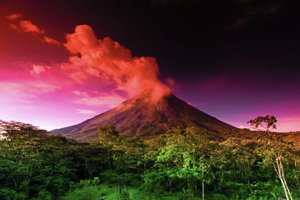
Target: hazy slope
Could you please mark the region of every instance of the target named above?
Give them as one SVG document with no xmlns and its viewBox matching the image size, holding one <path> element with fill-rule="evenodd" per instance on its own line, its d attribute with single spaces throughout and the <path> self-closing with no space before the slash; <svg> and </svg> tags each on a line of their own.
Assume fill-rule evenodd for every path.
<svg viewBox="0 0 300 200">
<path fill-rule="evenodd" d="M 97 138 L 97 127 L 107 125 L 111 125 L 115 126 L 122 136 L 126 137 L 158 135 L 163 133 L 167 130 L 174 127 L 182 127 L 195 126 L 207 128 L 207 124 L 213 124 L 211 125 L 227 128 L 235 128 L 193 107 L 178 98 L 172 94 L 161 98 L 157 100 L 152 100 L 150 89 L 145 91 L 134 97 L 124 102 L 118 106 L 108 111 L 76 125 L 51 131 L 51 134 L 61 134 L 82 141 L 89 141 Z"/>
</svg>

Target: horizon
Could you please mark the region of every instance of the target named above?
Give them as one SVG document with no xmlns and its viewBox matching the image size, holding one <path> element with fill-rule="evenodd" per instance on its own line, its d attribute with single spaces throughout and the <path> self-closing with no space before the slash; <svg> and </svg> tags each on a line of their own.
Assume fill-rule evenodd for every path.
<svg viewBox="0 0 300 200">
<path fill-rule="evenodd" d="M 119 2 L 115 0 L 108 2 L 61 1 L 41 2 L 36 1 L 24 2 L 3 0 L 0 4 L 0 22 L 2 26 L 0 33 L 0 106 L 1 110 L 0 119 L 6 121 L 18 121 L 32 124 L 46 130 L 51 130 L 77 124 L 109 110 L 138 94 L 149 87 L 169 88 L 174 95 L 201 111 L 237 128 L 251 128 L 246 122 L 259 116 L 274 115 L 278 120 L 276 132 L 300 131 L 300 95 L 299 44 L 298 35 L 300 28 L 296 26 L 299 15 L 296 8 L 299 2 L 288 1 L 281 3 L 275 1 L 255 3 L 254 1 L 238 1 L 213 3 L 198 1 L 183 2 L 179 1 L 144 1 Z"/>
</svg>

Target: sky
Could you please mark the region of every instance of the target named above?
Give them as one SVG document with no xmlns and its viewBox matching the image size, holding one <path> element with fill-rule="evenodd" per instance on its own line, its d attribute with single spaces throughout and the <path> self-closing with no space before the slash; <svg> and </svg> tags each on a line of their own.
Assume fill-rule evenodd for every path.
<svg viewBox="0 0 300 200">
<path fill-rule="evenodd" d="M 32 124 L 48 130 L 74 125 L 110 109 L 148 88 L 160 88 L 164 91 L 169 90 L 178 97 L 202 111 L 236 127 L 243 128 L 249 127 L 246 122 L 259 116 L 274 115 L 277 119 L 277 131 L 300 131 L 300 49 L 299 2 L 295 0 L 227 0 L 130 0 L 126 1 L 116 0 L 105 1 L 97 0 L 84 1 L 34 0 L 0 0 L 0 119 L 7 121 L 13 120 Z"/>
</svg>

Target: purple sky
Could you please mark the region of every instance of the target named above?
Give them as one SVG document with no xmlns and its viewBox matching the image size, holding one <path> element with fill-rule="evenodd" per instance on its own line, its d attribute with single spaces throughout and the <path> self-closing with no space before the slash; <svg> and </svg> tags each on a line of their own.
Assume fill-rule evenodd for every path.
<svg viewBox="0 0 300 200">
<path fill-rule="evenodd" d="M 178 0 L 162 1 L 157 0 L 147 1 L 134 0 L 128 1 L 26 1 L 11 1 L 5 0 L 0 2 L 0 119 L 26 122 L 50 130 L 76 124 L 103 112 L 113 107 L 149 87 L 170 88 L 175 95 L 199 109 L 221 120 L 237 127 L 248 127 L 246 122 L 260 115 L 274 115 L 278 120 L 277 131 L 300 131 L 300 42 L 299 38 L 300 30 L 297 20 L 299 16 L 297 9 L 299 3 L 295 1 L 272 1 L 264 2 L 251 0 L 219 1 L 182 1 Z"/>
</svg>

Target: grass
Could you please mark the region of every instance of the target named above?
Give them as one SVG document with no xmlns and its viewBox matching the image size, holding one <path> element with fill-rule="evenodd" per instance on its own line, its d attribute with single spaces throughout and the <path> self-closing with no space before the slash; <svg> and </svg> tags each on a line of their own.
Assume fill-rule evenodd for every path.
<svg viewBox="0 0 300 200">
<path fill-rule="evenodd" d="M 63 200 L 75 200 L 73 199 L 82 200 L 95 200 L 100 198 L 101 197 L 105 197 L 105 200 L 116 200 L 120 199 L 118 193 L 119 195 L 120 189 L 118 183 L 112 184 L 109 187 L 109 184 L 104 182 L 103 184 L 97 185 L 85 186 L 81 188 L 76 189 L 67 193 L 62 199 Z M 133 181 L 131 186 L 126 186 L 126 189 L 129 194 L 130 198 L 130 199 L 134 199 L 135 195 L 140 192 L 139 189 L 141 183 L 136 181 Z M 162 200 L 179 200 L 180 194 L 180 193 L 175 192 L 170 195 L 169 192 L 165 191 L 162 195 Z M 140 198 L 143 198 L 151 196 L 153 197 L 151 193 L 140 193 Z M 201 200 L 200 196 L 201 196 L 200 192 L 198 192 L 196 196 L 194 196 L 193 200 Z"/>
<path fill-rule="evenodd" d="M 102 193 L 104 193 L 106 198 L 105 200 L 117 200 L 118 198 L 119 189 L 118 184 L 115 184 L 111 186 L 113 187 L 109 187 L 107 183 L 103 183 L 100 185 Z M 126 188 L 130 195 L 130 198 L 133 199 L 134 195 L 139 192 L 139 189 L 140 183 L 133 183 L 132 186 L 127 186 Z M 164 192 L 162 199 L 165 200 L 179 200 L 179 193 L 175 192 L 171 195 L 167 192 Z M 194 200 L 200 200 L 203 198 L 198 197 L 198 195 L 193 197 Z"/>
</svg>

